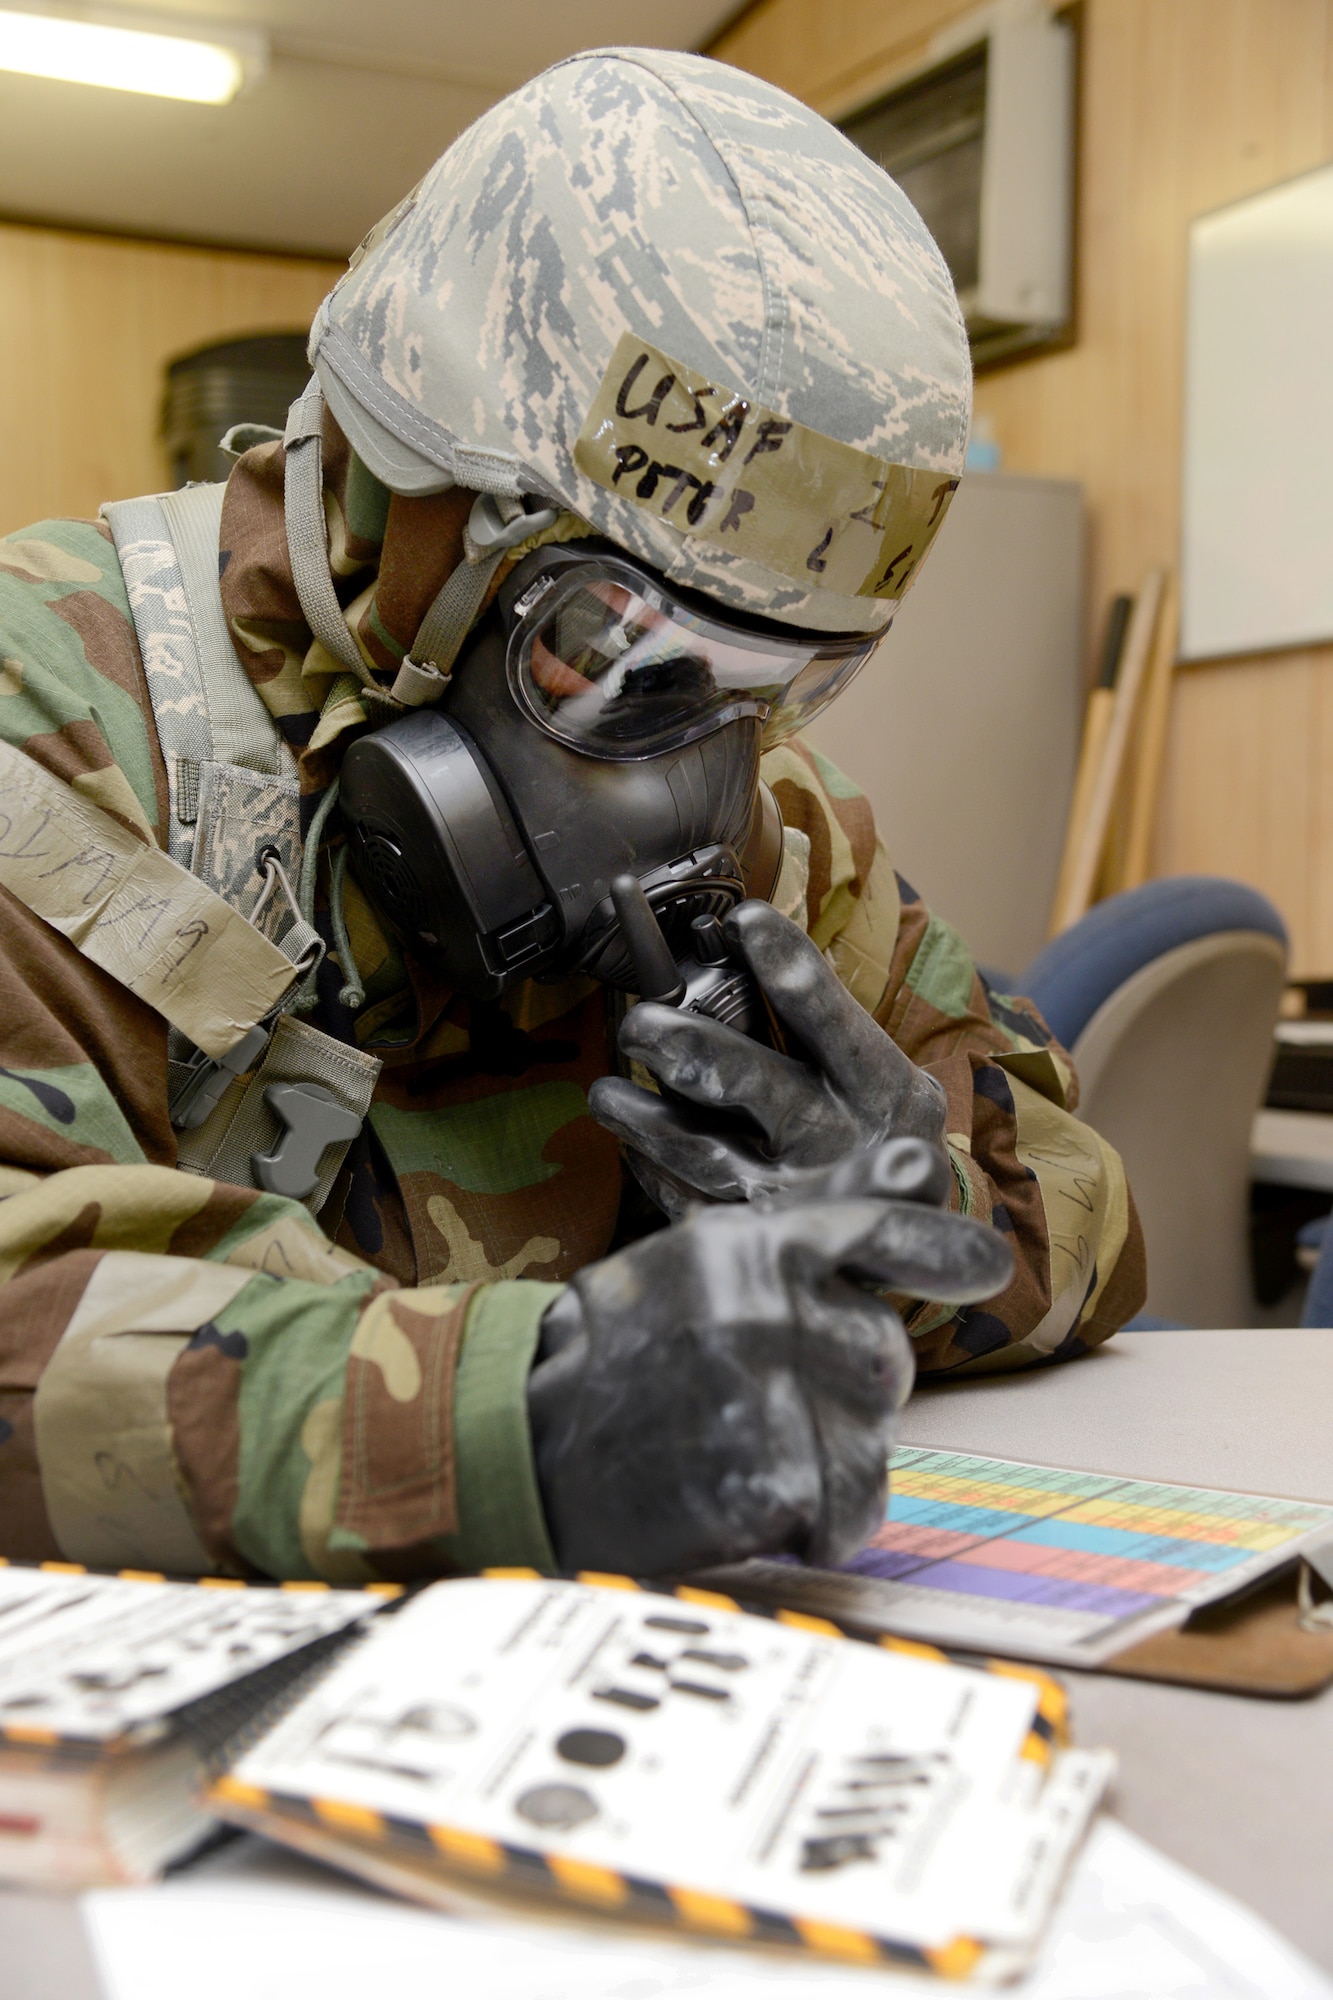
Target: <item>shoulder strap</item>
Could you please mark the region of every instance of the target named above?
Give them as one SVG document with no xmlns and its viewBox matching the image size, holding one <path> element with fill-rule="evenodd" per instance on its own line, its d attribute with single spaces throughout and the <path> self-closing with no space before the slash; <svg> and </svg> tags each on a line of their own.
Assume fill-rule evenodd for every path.
<svg viewBox="0 0 1333 2000">
<path fill-rule="evenodd" d="M 194 485 L 157 497 L 179 560 L 200 663 L 213 740 L 212 758 L 265 775 L 285 775 L 294 771 L 294 759 L 281 738 L 276 723 L 242 667 L 228 628 L 220 596 L 219 543 L 225 483 Z"/>
<path fill-rule="evenodd" d="M 124 575 L 170 789 L 169 861 L 154 851 L 151 861 L 170 871 L 232 920 L 225 943 L 212 956 L 206 999 L 214 1005 L 258 950 L 263 958 L 265 1009 L 246 1006 L 223 1028 L 202 1001 L 183 1009 L 159 980 L 147 991 L 122 950 L 109 955 L 99 934 L 100 963 L 163 1012 L 179 1033 L 169 1043 L 171 1100 L 180 1168 L 284 1193 L 317 1210 L 325 1199 L 373 1096 L 380 1061 L 284 1014 L 271 1033 L 264 1021 L 300 963 L 320 944 L 319 933 L 301 918 L 286 927 L 279 944 L 249 923 L 258 895 L 256 855 L 273 850 L 292 876 L 300 869 L 301 843 L 296 762 L 236 654 L 220 597 L 218 555 L 224 485 L 208 484 L 103 506 Z M 3 825 L 0 807 L 0 880 L 5 882 Z M 91 938 L 74 938 L 87 955 L 96 956 Z M 276 900 L 263 930 L 281 916 Z"/>
<path fill-rule="evenodd" d="M 171 800 L 170 854 L 188 868 L 193 862 L 201 766 L 218 763 L 290 783 L 295 761 L 236 655 L 222 607 L 218 583 L 218 548 L 224 484 L 209 484 L 105 505 L 101 511 L 111 530 L 124 576 L 160 741 L 168 771 Z"/>
</svg>

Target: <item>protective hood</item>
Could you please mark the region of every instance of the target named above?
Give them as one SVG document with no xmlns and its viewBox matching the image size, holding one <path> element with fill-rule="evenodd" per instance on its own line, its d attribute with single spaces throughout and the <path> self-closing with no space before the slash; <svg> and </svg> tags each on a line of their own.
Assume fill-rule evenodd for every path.
<svg viewBox="0 0 1333 2000">
<path fill-rule="evenodd" d="M 319 793 L 336 775 L 348 735 L 371 720 L 358 683 L 312 639 L 295 586 L 284 518 L 284 448 L 275 441 L 246 450 L 231 473 L 224 498 L 220 543 L 220 590 L 234 643 L 249 676 L 299 761 L 303 793 Z M 329 564 L 349 628 L 368 667 L 389 679 L 401 664 L 437 591 L 463 558 L 463 532 L 475 494 L 456 488 L 441 494 L 412 497 L 389 492 L 350 449 L 336 421 L 326 412 L 323 429 L 323 510 L 329 537 Z M 586 532 L 575 522 L 557 532 Z"/>
</svg>

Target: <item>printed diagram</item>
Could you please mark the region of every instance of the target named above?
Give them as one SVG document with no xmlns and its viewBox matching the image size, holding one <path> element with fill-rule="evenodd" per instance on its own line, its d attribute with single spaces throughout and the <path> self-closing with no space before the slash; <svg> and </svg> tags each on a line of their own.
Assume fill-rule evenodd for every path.
<svg viewBox="0 0 1333 2000">
<path fill-rule="evenodd" d="M 600 1808 L 592 1794 L 582 1786 L 556 1782 L 531 1787 L 517 1798 L 515 1809 L 519 1815 L 540 1828 L 568 1831 L 596 1816 Z M 614 1730 L 595 1728 L 575 1728 L 564 1731 L 555 1742 L 555 1752 L 563 1761 L 592 1770 L 610 1769 L 621 1761 L 629 1748 L 626 1738 Z"/>
<path fill-rule="evenodd" d="M 644 1713 L 657 1710 L 672 1693 L 725 1705 L 733 1700 L 732 1680 L 752 1663 L 739 1652 L 714 1649 L 701 1643 L 710 1636 L 712 1627 L 703 1620 L 664 1613 L 649 1615 L 641 1621 L 648 1644 L 632 1653 L 626 1663 L 635 1673 L 632 1684 L 605 1683 L 592 1689 L 593 1698 Z"/>
<path fill-rule="evenodd" d="M 515 1810 L 518 1815 L 543 1831 L 568 1832 L 596 1817 L 599 1811 L 596 1799 L 584 1787 L 562 1783 L 548 1783 L 529 1788 L 515 1801 Z"/>
<path fill-rule="evenodd" d="M 814 1829 L 803 1838 L 799 1866 L 803 1872 L 828 1872 L 857 1861 L 879 1862 L 884 1848 L 895 1841 L 905 1852 L 953 1779 L 951 1761 L 943 1751 L 921 1755 L 891 1752 L 868 1752 L 846 1759 L 823 1804 L 814 1808 Z"/>
<path fill-rule="evenodd" d="M 647 1747 L 648 1737 L 633 1743 L 634 1717 L 648 1717 L 671 1707 L 675 1699 L 725 1712 L 735 1709 L 738 1678 L 753 1664 L 746 1654 L 709 1644 L 713 1625 L 700 1617 L 654 1610 L 636 1621 L 636 1629 L 616 1628 L 622 1658 L 614 1668 L 595 1654 L 589 1666 L 589 1698 L 623 1712 L 623 1727 L 589 1725 L 566 1728 L 550 1746 L 561 1763 L 589 1773 L 614 1770 L 634 1747 Z M 577 1784 L 568 1777 L 526 1786 L 513 1801 L 515 1815 L 545 1833 L 569 1833 L 598 1817 L 603 1806 L 587 1782 Z"/>
<path fill-rule="evenodd" d="M 396 1711 L 376 1713 L 376 1697 L 373 1690 L 325 1725 L 312 1747 L 331 1762 L 355 1768 L 378 1771 L 419 1784 L 443 1783 L 453 1775 L 454 1747 L 477 1731 L 476 1719 L 467 1711 L 449 1702 L 418 1703 Z"/>
<path fill-rule="evenodd" d="M 193 1585 L 14 1569 L 0 1570 L 0 1725 L 8 1716 L 78 1739 L 107 1740 L 139 1725 L 156 1727 L 161 1717 L 271 1662 L 300 1651 L 363 1617 L 369 1607 L 361 1593 L 292 1593 L 263 1587 L 203 1589 Z"/>
<path fill-rule="evenodd" d="M 349 1808 L 348 1865 L 362 1852 L 361 1814 L 377 1814 L 376 1843 L 452 1874 L 456 1863 L 642 1914 L 704 1914 L 731 1934 L 790 1939 L 790 1926 L 858 1933 L 866 1949 L 948 1950 L 961 1937 L 972 1952 L 1026 1944 L 1035 1934 L 1107 1778 L 1106 1756 L 1050 1749 L 1037 1709 L 1045 1694 L 1055 1728 L 1059 1697 L 1040 1677 L 963 1668 L 916 1647 L 858 1645 L 808 1616 L 758 1618 L 701 1589 L 670 1596 L 624 1587 L 521 1576 L 442 1582 L 380 1622 L 236 1768 L 235 1781 L 266 1794 L 275 1825 L 332 1801 Z"/>
</svg>

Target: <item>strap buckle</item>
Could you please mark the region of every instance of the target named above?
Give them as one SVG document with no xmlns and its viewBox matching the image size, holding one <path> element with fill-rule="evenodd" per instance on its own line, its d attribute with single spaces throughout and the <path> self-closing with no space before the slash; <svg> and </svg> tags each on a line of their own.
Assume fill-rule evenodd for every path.
<svg viewBox="0 0 1333 2000">
<path fill-rule="evenodd" d="M 526 512 L 523 500 L 483 492 L 474 500 L 463 535 L 465 558 L 445 580 L 424 615 L 408 655 L 404 659 L 390 691 L 393 699 L 405 708 L 418 708 L 438 701 L 448 687 L 453 665 L 505 552 L 556 524 L 560 510 L 548 507 Z"/>
<path fill-rule="evenodd" d="M 270 1026 L 256 1023 L 226 1054 L 213 1059 L 197 1048 L 189 1061 L 188 1070 L 169 1095 L 169 1118 L 175 1130 L 194 1130 L 203 1125 L 219 1103 L 230 1083 L 255 1067 L 272 1036 Z M 255 868 L 264 875 L 264 884 L 247 920 L 257 928 L 257 921 L 277 888 L 281 890 L 294 917 L 278 947 L 291 961 L 294 982 L 306 980 L 322 960 L 327 949 L 322 938 L 302 916 L 297 899 L 276 847 L 265 841 L 258 850 Z"/>
<path fill-rule="evenodd" d="M 281 888 L 293 920 L 276 945 L 293 964 L 293 977 L 303 983 L 308 980 L 322 962 L 328 948 L 318 931 L 304 916 L 276 845 L 264 840 L 256 851 L 256 869 L 264 876 L 264 884 L 251 910 L 248 921 L 257 928 L 259 919 L 276 889 Z"/>
<path fill-rule="evenodd" d="M 361 1131 L 363 1120 L 338 1102 L 331 1092 L 318 1084 L 285 1082 L 269 1085 L 264 1094 L 266 1104 L 285 1130 L 271 1153 L 252 1153 L 251 1166 L 256 1182 L 263 1190 L 301 1202 L 319 1185 L 319 1162 L 328 1145 L 350 1143 Z"/>
<path fill-rule="evenodd" d="M 469 561 L 476 562 L 501 554 L 533 535 L 543 532 L 555 524 L 559 517 L 559 509 L 551 507 L 526 512 L 522 501 L 502 500 L 493 493 L 478 494 L 470 511 L 464 539 Z"/>
<path fill-rule="evenodd" d="M 269 1042 L 270 1030 L 261 1022 L 249 1030 L 235 1046 L 221 1057 L 211 1058 L 197 1048 L 190 1060 L 187 1073 L 174 1088 L 169 1099 L 169 1115 L 172 1126 L 178 1130 L 193 1130 L 202 1126 L 216 1107 L 230 1084 L 255 1066 Z"/>
</svg>

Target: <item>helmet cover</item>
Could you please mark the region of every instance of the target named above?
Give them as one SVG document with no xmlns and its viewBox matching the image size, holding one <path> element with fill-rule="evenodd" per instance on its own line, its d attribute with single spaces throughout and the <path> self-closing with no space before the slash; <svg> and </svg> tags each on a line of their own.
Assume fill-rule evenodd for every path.
<svg viewBox="0 0 1333 2000">
<path fill-rule="evenodd" d="M 949 271 L 924 225 L 895 182 L 822 118 L 770 84 L 701 56 L 655 50 L 609 49 L 569 57 L 496 105 L 461 136 L 365 244 L 316 317 L 309 353 L 334 415 L 369 468 L 398 492 L 441 491 L 452 483 L 487 492 L 534 494 L 572 513 L 673 581 L 737 609 L 820 631 L 883 630 L 935 532 L 964 463 L 972 370 Z"/>
</svg>

